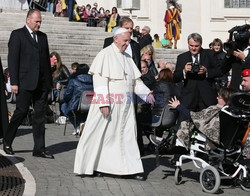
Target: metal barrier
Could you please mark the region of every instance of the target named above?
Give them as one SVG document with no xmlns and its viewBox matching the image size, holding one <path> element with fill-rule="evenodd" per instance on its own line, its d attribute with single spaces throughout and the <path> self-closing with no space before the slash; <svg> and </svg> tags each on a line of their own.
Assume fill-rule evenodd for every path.
<svg viewBox="0 0 250 196">
<path fill-rule="evenodd" d="M 41 8 L 42 10 L 46 10 L 47 5 L 47 1 L 49 0 L 30 0 L 29 7 L 31 9 L 40 7 L 38 8 Z"/>
</svg>

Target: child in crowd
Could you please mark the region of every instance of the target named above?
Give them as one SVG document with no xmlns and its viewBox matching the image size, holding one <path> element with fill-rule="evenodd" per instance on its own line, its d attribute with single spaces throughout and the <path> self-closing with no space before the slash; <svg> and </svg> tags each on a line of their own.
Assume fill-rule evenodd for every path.
<svg viewBox="0 0 250 196">
<path fill-rule="evenodd" d="M 166 39 L 166 34 L 165 32 L 162 40 L 161 39 L 162 48 L 169 48 L 169 40 Z"/>
<path fill-rule="evenodd" d="M 159 39 L 159 35 L 157 34 L 155 34 L 154 37 L 153 47 L 156 48 L 162 48 L 162 44 L 160 40 Z"/>
<path fill-rule="evenodd" d="M 71 74 L 75 73 L 77 70 L 79 66 L 79 63 L 75 62 L 71 64 Z"/>
<path fill-rule="evenodd" d="M 56 3 L 55 16 L 62 16 L 62 10 L 63 12 L 62 8 L 62 4 L 61 0 L 58 0 L 57 5 Z"/>
</svg>

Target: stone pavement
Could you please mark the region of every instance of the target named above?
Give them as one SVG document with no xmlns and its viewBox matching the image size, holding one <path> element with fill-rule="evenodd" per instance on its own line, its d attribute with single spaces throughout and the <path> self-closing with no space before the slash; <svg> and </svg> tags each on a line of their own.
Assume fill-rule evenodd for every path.
<svg viewBox="0 0 250 196">
<path fill-rule="evenodd" d="M 33 195 L 42 196 L 46 195 L 53 196 L 66 196 L 70 195 L 74 196 L 83 195 L 102 195 L 106 196 L 113 195 L 125 195 L 132 196 L 137 195 L 142 196 L 147 195 L 151 196 L 164 195 L 178 196 L 187 195 L 209 195 L 203 192 L 199 183 L 199 170 L 195 169 L 191 162 L 187 162 L 183 167 L 183 183 L 180 185 L 175 185 L 174 180 L 174 167 L 169 164 L 169 160 L 173 157 L 170 155 L 165 155 L 160 158 L 160 166 L 155 168 L 155 156 L 150 154 L 142 158 L 145 171 L 146 181 L 138 181 L 131 179 L 126 179 L 116 178 L 111 176 L 107 177 L 82 177 L 76 176 L 73 172 L 73 168 L 75 151 L 79 139 L 72 135 L 73 127 L 68 123 L 65 137 L 63 134 L 64 125 L 46 124 L 46 142 L 47 150 L 54 154 L 55 158 L 54 160 L 39 158 L 32 156 L 33 141 L 31 127 L 27 126 L 21 126 L 14 141 L 13 146 L 15 160 L 23 165 L 20 169 L 26 181 L 26 185 L 24 195 Z M 226 185 L 221 185 L 219 195 L 234 195 L 249 196 L 249 192 L 244 191 L 238 187 L 233 187 Z M 144 138 L 146 143 L 146 138 Z"/>
<path fill-rule="evenodd" d="M 81 196 L 79 195 L 88 196 L 109 196 L 113 195 L 122 196 L 145 196 L 143 195 L 154 196 L 162 195 L 171 196 L 200 196 L 209 194 L 203 192 L 199 180 L 200 170 L 196 169 L 192 162 L 184 161 L 185 164 L 182 167 L 182 183 L 175 186 L 174 177 L 175 168 L 169 162 L 173 155 L 165 155 L 160 157 L 160 166 L 156 168 L 155 159 L 155 155 L 151 154 L 146 155 L 142 159 L 144 167 L 144 174 L 147 181 L 138 181 L 131 179 L 123 179 L 112 176 L 100 177 L 82 177 L 77 176 L 73 173 L 73 169 L 75 152 L 79 138 L 72 135 L 73 127 L 71 124 L 67 124 L 67 129 L 64 137 L 64 125 L 53 124 L 46 124 L 46 144 L 47 150 L 54 154 L 55 159 L 45 159 L 32 156 L 33 140 L 32 130 L 30 126 L 21 126 L 18 131 L 12 146 L 15 153 L 14 157 L 7 155 L 3 152 L 1 144 L 0 153 L 12 161 L 19 170 L 25 180 L 25 185 L 24 196 L 29 196 L 33 195 L 40 196 Z M 220 185 L 219 195 L 232 196 L 236 195 L 249 196 L 249 192 L 244 191 L 239 187 L 233 187 L 229 185 Z M 13 104 L 9 104 L 9 108 L 12 113 L 13 110 Z M 146 136 L 143 143 L 148 143 Z"/>
</svg>

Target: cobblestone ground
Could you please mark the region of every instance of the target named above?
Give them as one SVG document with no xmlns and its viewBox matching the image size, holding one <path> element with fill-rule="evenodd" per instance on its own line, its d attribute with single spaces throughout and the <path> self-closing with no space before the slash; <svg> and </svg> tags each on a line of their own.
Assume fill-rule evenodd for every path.
<svg viewBox="0 0 250 196">
<path fill-rule="evenodd" d="M 64 125 L 50 124 L 46 124 L 46 142 L 47 150 L 54 154 L 55 158 L 54 160 L 32 157 L 33 140 L 31 127 L 27 126 L 21 126 L 13 144 L 13 149 L 15 152 L 15 157 L 26 166 L 35 179 L 36 185 L 36 196 L 42 196 L 46 195 L 53 196 L 66 196 L 71 195 L 75 196 L 80 195 L 102 195 L 106 196 L 113 195 L 122 196 L 120 195 L 133 196 L 137 195 L 142 196 L 146 195 L 151 196 L 163 195 L 180 196 L 184 195 L 187 196 L 195 195 L 200 196 L 209 194 L 203 192 L 199 180 L 200 170 L 195 169 L 192 162 L 185 162 L 182 168 L 183 180 L 180 185 L 175 185 L 174 180 L 174 173 L 175 169 L 169 162 L 173 155 L 165 155 L 160 158 L 160 167 L 155 167 L 155 155 L 151 154 L 147 155 L 142 158 L 146 177 L 147 177 L 146 181 L 138 181 L 131 179 L 126 179 L 116 178 L 112 176 L 100 177 L 82 177 L 76 176 L 73 172 L 73 168 L 75 152 L 79 138 L 77 138 L 71 134 L 73 131 L 73 127 L 69 124 L 67 125 L 66 136 L 63 135 Z M 228 196 L 233 195 L 249 196 L 249 192 L 243 191 L 240 187 L 236 187 L 229 185 L 221 184 L 218 194 Z M 144 138 L 146 144 L 148 142 L 146 138 Z"/>
</svg>

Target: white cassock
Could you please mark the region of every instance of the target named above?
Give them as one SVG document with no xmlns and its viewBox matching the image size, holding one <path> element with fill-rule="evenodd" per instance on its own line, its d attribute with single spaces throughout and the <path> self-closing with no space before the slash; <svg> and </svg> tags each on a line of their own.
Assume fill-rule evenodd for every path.
<svg viewBox="0 0 250 196">
<path fill-rule="evenodd" d="M 96 96 L 93 98 L 97 103 L 91 105 L 82 135 L 79 141 L 76 151 L 74 167 L 74 173 L 92 175 L 93 171 L 97 171 L 110 174 L 121 175 L 129 175 L 143 172 L 143 168 L 137 143 L 136 135 L 137 131 L 134 106 L 131 98 L 134 91 L 142 99 L 146 102 L 146 98 L 150 91 L 143 83 L 140 78 L 141 74 L 130 56 L 120 52 L 116 45 L 114 43 L 109 46 L 98 53 L 90 68 L 89 73 L 93 75 L 94 89 Z M 99 108 L 102 106 L 110 106 L 110 114 L 108 118 L 104 117 Z M 106 99 L 101 99 L 102 96 Z M 108 99 L 105 98 L 109 95 Z"/>
</svg>

